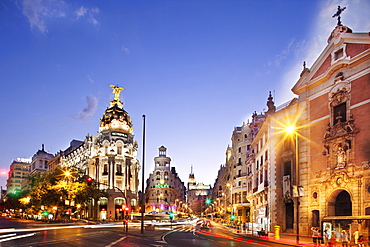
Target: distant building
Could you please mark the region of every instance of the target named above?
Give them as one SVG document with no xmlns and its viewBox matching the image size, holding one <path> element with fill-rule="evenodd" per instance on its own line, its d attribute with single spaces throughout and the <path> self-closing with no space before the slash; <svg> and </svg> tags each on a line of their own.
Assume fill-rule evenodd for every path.
<svg viewBox="0 0 370 247">
<path fill-rule="evenodd" d="M 227 207 L 228 207 L 232 206 L 230 204 L 231 202 L 227 200 L 229 198 L 226 191 L 227 190 L 226 181 L 226 166 L 224 165 L 220 165 L 217 176 L 211 191 L 210 194 L 210 198 L 216 203 L 215 207 L 212 211 L 212 214 L 216 216 L 218 218 L 226 218 L 227 211 Z"/>
<path fill-rule="evenodd" d="M 54 156 L 53 154 L 47 153 L 44 149 L 44 144 L 42 144 L 42 149 L 37 151 L 36 154 L 33 155 L 32 160 L 30 167 L 30 175 L 40 172 L 44 172 L 48 171 L 49 167 L 48 168 L 48 163 Z"/>
<path fill-rule="evenodd" d="M 30 170 L 31 159 L 23 159 L 19 158 L 15 160 L 14 159 L 10 167 L 10 169 L 8 174 L 7 185 L 6 183 L 7 190 L 4 190 L 9 194 L 13 193 L 14 194 L 18 193 L 18 192 L 22 191 L 24 182 L 29 180 L 28 179 Z"/>
<path fill-rule="evenodd" d="M 196 182 L 192 167 L 191 168 L 191 172 L 189 175 L 187 193 L 187 203 L 193 213 L 198 214 L 204 213 L 205 209 L 209 206 L 205 204 L 207 199 L 210 195 L 211 189 L 211 185 L 206 185 L 203 183 L 196 183 Z"/>
<path fill-rule="evenodd" d="M 153 173 L 150 174 L 147 180 L 147 184 L 145 192 L 145 204 L 146 212 L 153 211 L 161 212 L 164 211 L 169 211 L 178 213 L 186 211 L 182 208 L 182 204 L 185 204 L 185 195 L 186 189 L 183 183 L 179 177 L 174 167 L 170 167 L 171 158 L 166 156 L 167 147 L 161 146 L 159 149 L 159 156 L 154 158 L 155 166 Z"/>
</svg>

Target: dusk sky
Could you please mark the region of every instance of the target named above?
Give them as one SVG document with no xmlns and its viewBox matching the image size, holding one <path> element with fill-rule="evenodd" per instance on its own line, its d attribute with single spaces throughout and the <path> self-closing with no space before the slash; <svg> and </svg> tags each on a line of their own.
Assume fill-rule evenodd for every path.
<svg viewBox="0 0 370 247">
<path fill-rule="evenodd" d="M 3 131 L 0 143 L 0 185 L 5 187 L 10 163 L 17 158 L 31 158 L 44 143 L 45 150 L 53 154 L 68 147 L 72 139 L 83 140 L 87 134 L 97 135 L 99 120 L 113 98 L 111 84 L 117 84 L 127 89 L 120 94 L 126 111 L 130 114 L 134 125 L 135 138 L 139 144 L 138 158 L 142 164 L 142 115 L 146 114 L 146 154 L 145 167 L 146 179 L 154 167 L 154 157 L 158 156 L 158 148 L 162 145 L 167 146 L 167 153 L 182 179 L 186 184 L 192 164 L 196 181 L 213 185 L 220 165 L 225 163 L 225 152 L 230 140 L 233 129 L 249 119 L 254 111 L 265 112 L 268 93 L 272 91 L 276 107 L 292 98 L 291 89 L 298 79 L 304 60 L 309 68 L 327 44 L 327 39 L 338 21 L 332 17 L 338 5 L 347 7 L 342 14 L 342 23 L 356 32 L 370 32 L 370 0 L 333 1 L 201 0 L 143 0 L 139 1 L 113 0 L 109 1 L 77 0 L 1 0 L 0 5 L 0 92 L 1 118 L 0 127 Z"/>
</svg>

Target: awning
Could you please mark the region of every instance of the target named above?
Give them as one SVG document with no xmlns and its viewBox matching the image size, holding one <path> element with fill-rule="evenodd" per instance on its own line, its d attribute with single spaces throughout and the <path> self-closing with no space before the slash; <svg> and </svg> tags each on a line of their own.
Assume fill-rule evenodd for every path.
<svg viewBox="0 0 370 247">
<path fill-rule="evenodd" d="M 325 216 L 323 219 L 323 221 L 336 220 L 360 220 L 358 221 L 366 220 L 370 220 L 370 215 L 364 215 L 360 216 Z"/>
</svg>

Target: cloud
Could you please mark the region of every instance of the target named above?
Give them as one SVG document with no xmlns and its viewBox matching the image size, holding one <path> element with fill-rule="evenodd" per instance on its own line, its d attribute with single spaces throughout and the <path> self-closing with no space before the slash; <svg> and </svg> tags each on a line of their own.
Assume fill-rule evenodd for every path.
<svg viewBox="0 0 370 247">
<path fill-rule="evenodd" d="M 300 55 L 305 49 L 306 48 L 306 44 L 305 40 L 301 41 L 297 41 L 294 37 L 289 43 L 286 48 L 276 55 L 274 60 L 269 62 L 267 66 L 271 66 L 280 67 L 280 66 L 284 60 L 288 58 L 289 56 L 293 55 L 296 57 Z"/>
<path fill-rule="evenodd" d="M 283 98 L 287 100 L 292 94 L 290 90 L 298 80 L 303 68 L 302 65 L 303 61 L 306 61 L 307 67 L 310 68 L 327 45 L 327 40 L 337 24 L 337 19 L 332 17 L 337 10 L 337 6 L 346 7 L 345 11 L 342 13 L 341 17 L 342 24 L 351 28 L 355 32 L 368 32 L 370 28 L 370 1 L 366 0 L 354 0 L 352 1 L 342 0 L 321 1 L 317 7 L 319 11 L 315 20 L 313 20 L 312 30 L 308 31 L 309 35 L 306 41 L 299 41 L 302 45 L 298 51 L 291 64 L 292 64 L 285 72 L 282 77 L 282 92 L 286 92 Z"/>
<path fill-rule="evenodd" d="M 94 25 L 98 25 L 99 23 L 95 16 L 100 13 L 100 9 L 96 7 L 89 8 L 82 6 L 76 10 L 75 13 L 77 19 L 81 18 L 86 17 L 88 21 Z"/>
<path fill-rule="evenodd" d="M 85 16 L 86 12 L 87 14 L 88 9 L 82 6 L 77 10 L 76 9 L 75 13 L 78 19 L 79 18 Z"/>
<path fill-rule="evenodd" d="M 92 72 L 91 74 L 87 74 L 87 76 L 88 80 L 92 83 L 96 82 L 95 81 L 92 77 L 94 75 Z"/>
<path fill-rule="evenodd" d="M 4 169 L 0 169 L 0 177 L 7 177 L 8 175 L 8 171 Z"/>
<path fill-rule="evenodd" d="M 86 118 L 92 116 L 95 112 L 97 108 L 98 100 L 95 96 L 89 95 L 86 96 L 87 107 L 86 107 L 80 112 L 73 116 L 71 117 L 77 120 L 86 120 Z"/>
<path fill-rule="evenodd" d="M 130 50 L 122 44 L 121 47 L 121 51 L 122 51 L 128 54 L 130 53 Z"/>
<path fill-rule="evenodd" d="M 47 33 L 48 31 L 46 24 L 47 19 L 65 17 L 66 15 L 64 11 L 65 5 L 64 1 L 60 0 L 21 0 L 20 3 L 22 9 L 22 13 L 26 16 L 30 24 L 31 29 L 36 29 L 43 33 Z"/>
</svg>

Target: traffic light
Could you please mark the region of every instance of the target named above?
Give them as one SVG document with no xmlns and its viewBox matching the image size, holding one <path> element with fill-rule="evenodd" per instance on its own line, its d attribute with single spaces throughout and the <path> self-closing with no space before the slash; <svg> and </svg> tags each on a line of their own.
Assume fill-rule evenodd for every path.
<svg viewBox="0 0 370 247">
<path fill-rule="evenodd" d="M 128 223 L 128 221 L 130 218 L 129 211 L 129 207 L 123 205 L 122 207 L 124 211 L 123 216 L 124 214 L 125 223 Z"/>
<path fill-rule="evenodd" d="M 170 212 L 169 215 L 170 220 L 172 220 L 174 217 L 174 213 L 172 212 Z"/>
<path fill-rule="evenodd" d="M 210 200 L 212 199 L 207 198 L 206 200 L 206 204 L 209 205 L 210 205 L 212 201 Z"/>
<path fill-rule="evenodd" d="M 49 214 L 49 212 L 46 212 L 46 211 L 42 213 L 43 215 L 43 216 L 47 217 Z"/>
<path fill-rule="evenodd" d="M 231 220 L 233 220 L 237 217 L 234 215 L 232 215 L 230 216 Z"/>
<path fill-rule="evenodd" d="M 92 177 L 87 177 L 86 179 L 88 186 L 91 186 L 93 181 Z"/>
</svg>

